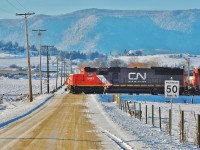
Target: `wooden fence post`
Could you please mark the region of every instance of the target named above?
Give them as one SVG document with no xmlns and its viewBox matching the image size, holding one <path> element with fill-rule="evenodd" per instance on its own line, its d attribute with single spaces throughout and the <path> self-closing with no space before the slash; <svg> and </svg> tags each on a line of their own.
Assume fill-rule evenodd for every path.
<svg viewBox="0 0 200 150">
<path fill-rule="evenodd" d="M 125 112 L 126 111 L 125 102 L 124 100 L 123 102 L 123 111 Z"/>
<path fill-rule="evenodd" d="M 0 95 L 0 104 L 3 104 L 3 96 L 5 95 Z"/>
<path fill-rule="evenodd" d="M 171 117 L 172 113 L 171 115 L 171 109 L 169 109 L 169 126 L 168 124 L 169 128 L 169 133 L 171 136 L 171 128 L 172 130 L 171 123 Z"/>
<path fill-rule="evenodd" d="M 128 111 L 127 102 L 125 102 L 126 110 L 126 114 Z"/>
<path fill-rule="evenodd" d="M 119 107 L 122 111 L 121 99 L 120 101 Z"/>
<path fill-rule="evenodd" d="M 154 126 L 154 105 L 152 105 L 152 126 Z"/>
<path fill-rule="evenodd" d="M 200 115 L 198 115 L 198 119 L 197 132 L 197 143 L 199 149 L 200 147 Z"/>
<path fill-rule="evenodd" d="M 181 135 L 180 142 L 184 142 L 185 140 L 184 127 L 184 111 L 181 111 Z"/>
<path fill-rule="evenodd" d="M 121 104 L 122 111 L 124 111 L 123 102 L 123 101 L 122 99 Z"/>
<path fill-rule="evenodd" d="M 125 110 L 126 113 L 127 111 L 127 109 L 126 102 L 124 102 Z"/>
<path fill-rule="evenodd" d="M 121 103 L 120 102 L 120 94 L 117 94 L 117 104 Z"/>
<path fill-rule="evenodd" d="M 129 106 L 127 100 L 126 103 L 127 113 L 129 113 Z"/>
<path fill-rule="evenodd" d="M 119 95 L 119 98 L 117 105 L 118 103 L 119 107 L 120 109 L 121 99 Z"/>
<path fill-rule="evenodd" d="M 122 101 L 120 101 L 120 105 L 119 103 L 120 106 L 121 111 L 122 109 Z"/>
<path fill-rule="evenodd" d="M 135 119 L 136 117 L 136 102 L 134 102 L 134 109 Z"/>
<path fill-rule="evenodd" d="M 159 126 L 161 130 L 161 108 L 159 106 Z"/>
<path fill-rule="evenodd" d="M 142 115 L 141 104 L 142 103 L 139 103 L 139 118 L 141 122 Z"/>
<path fill-rule="evenodd" d="M 127 101 L 125 102 L 126 108 L 126 113 L 128 113 L 128 108 Z"/>
<path fill-rule="evenodd" d="M 132 116 L 130 109 L 129 104 L 130 103 L 126 102 L 128 110 L 128 113 Z"/>
<path fill-rule="evenodd" d="M 146 104 L 145 111 L 146 123 L 147 125 L 147 106 Z"/>
<path fill-rule="evenodd" d="M 117 104 L 119 100 L 119 95 L 118 93 L 116 97 L 118 97 L 116 99 Z"/>
<path fill-rule="evenodd" d="M 123 111 L 125 111 L 124 100 L 122 104 L 123 108 Z"/>
</svg>

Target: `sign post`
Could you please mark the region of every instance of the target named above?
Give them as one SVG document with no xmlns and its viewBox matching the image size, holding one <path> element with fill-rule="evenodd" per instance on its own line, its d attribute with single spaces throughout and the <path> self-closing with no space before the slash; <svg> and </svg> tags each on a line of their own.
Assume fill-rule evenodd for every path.
<svg viewBox="0 0 200 150">
<path fill-rule="evenodd" d="M 171 136 L 172 122 L 172 108 L 173 98 L 178 98 L 179 96 L 179 81 L 172 80 L 174 79 L 171 77 L 171 80 L 165 80 L 165 96 L 166 98 L 170 98 L 171 104 L 171 108 L 170 123 L 170 127 L 171 125 L 170 130 L 170 134 Z"/>
</svg>

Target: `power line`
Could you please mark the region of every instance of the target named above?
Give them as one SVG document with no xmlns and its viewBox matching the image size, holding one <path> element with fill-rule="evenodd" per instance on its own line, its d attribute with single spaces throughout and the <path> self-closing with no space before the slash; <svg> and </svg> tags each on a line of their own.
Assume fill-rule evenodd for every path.
<svg viewBox="0 0 200 150">
<path fill-rule="evenodd" d="M 21 12 L 24 12 L 22 10 L 17 7 L 13 2 L 12 4 L 13 0 L 12 2 L 8 0 L 5 1 L 11 6 L 17 10 Z M 5 13 L 8 14 L 12 14 L 14 13 L 9 10 L 1 7 L 0 6 L 0 11 Z M 18 4 L 19 5 L 25 10 L 28 10 L 17 0 L 15 0 Z M 1 18 L 3 16 L 1 15 L 0 15 Z"/>
<path fill-rule="evenodd" d="M 6 0 L 12 7 L 21 12 L 23 12 L 23 11 L 19 9 L 13 4 L 8 0 Z"/>
<path fill-rule="evenodd" d="M 1 12 L 8 14 L 13 16 L 14 13 L 11 11 L 7 9 L 0 7 L 0 12 Z M 13 7 L 14 6 L 7 1 L 7 3 Z M 0 16 L 1 18 L 2 16 L 4 19 L 5 15 L 4 18 L 2 13 L 1 14 Z M 15 7 L 15 9 L 16 9 L 16 8 Z"/>
<path fill-rule="evenodd" d="M 8 11 L 5 9 L 0 7 L 0 11 L 1 10 L 6 13 L 9 14 L 14 14 L 12 12 Z"/>
<path fill-rule="evenodd" d="M 11 16 L 9 17 L 13 16 L 14 13 L 6 9 L 0 7 L 0 12 L 2 12 L 0 15 L 0 19 L 3 18 L 5 18 L 5 16 L 3 13 L 5 13 L 9 15 L 5 15 L 8 17 Z M 23 21 L 23 20 L 22 19 L 22 21 Z"/>
<path fill-rule="evenodd" d="M 25 11 L 29 11 L 17 0 L 16 1 Z"/>
</svg>

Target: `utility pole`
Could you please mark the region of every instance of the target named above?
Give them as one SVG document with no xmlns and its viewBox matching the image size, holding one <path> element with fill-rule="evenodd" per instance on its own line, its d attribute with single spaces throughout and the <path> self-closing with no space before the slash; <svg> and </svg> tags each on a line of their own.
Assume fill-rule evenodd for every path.
<svg viewBox="0 0 200 150">
<path fill-rule="evenodd" d="M 70 74 L 72 74 L 72 60 L 70 58 Z"/>
<path fill-rule="evenodd" d="M 28 32 L 27 17 L 28 16 L 36 14 L 34 13 L 26 13 L 20 14 L 16 13 L 16 16 L 24 16 L 25 26 L 26 40 L 27 57 L 28 68 L 28 72 L 29 86 L 29 94 L 30 102 L 34 101 L 33 100 L 32 89 L 31 72 L 30 61 L 30 56 L 29 49 L 30 51 L 29 45 Z"/>
<path fill-rule="evenodd" d="M 189 90 L 189 86 L 190 82 L 189 80 L 190 72 L 190 58 L 185 58 L 185 59 L 187 63 L 187 68 L 188 66 L 187 71 L 187 90 Z"/>
<path fill-rule="evenodd" d="M 66 77 L 66 60 L 64 60 L 64 83 L 65 85 Z"/>
<path fill-rule="evenodd" d="M 41 64 L 41 43 L 40 38 L 41 40 L 40 36 L 41 38 L 41 32 L 46 31 L 47 30 L 43 30 L 40 29 L 36 30 L 31 30 L 34 31 L 38 32 L 38 47 L 40 59 L 40 92 L 42 95 L 42 77 Z"/>
<path fill-rule="evenodd" d="M 70 74 L 72 74 L 72 63 L 71 54 L 69 59 L 70 61 Z"/>
<path fill-rule="evenodd" d="M 49 53 L 48 55 L 49 48 L 52 48 L 54 46 L 42 46 L 40 47 L 46 48 L 47 54 L 47 93 L 49 93 Z"/>
<path fill-rule="evenodd" d="M 61 66 L 61 88 L 62 86 L 62 78 L 63 74 L 62 76 L 63 72 L 63 61 L 62 59 Z"/>
<path fill-rule="evenodd" d="M 56 69 L 57 67 L 56 72 L 56 91 L 58 87 L 58 53 L 57 55 L 57 65 Z"/>
<path fill-rule="evenodd" d="M 188 68 L 188 88 L 189 90 L 189 86 L 190 82 L 189 80 L 190 72 L 190 58 L 187 58 Z"/>
</svg>

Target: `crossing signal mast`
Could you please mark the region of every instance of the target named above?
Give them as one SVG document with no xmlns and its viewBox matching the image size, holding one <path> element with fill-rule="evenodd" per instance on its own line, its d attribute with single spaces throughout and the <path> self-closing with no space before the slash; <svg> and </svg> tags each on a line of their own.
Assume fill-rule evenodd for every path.
<svg viewBox="0 0 200 150">
<path fill-rule="evenodd" d="M 16 13 L 16 16 L 24 16 L 25 26 L 26 40 L 27 57 L 28 68 L 28 72 L 29 86 L 29 98 L 31 103 L 33 101 L 32 88 L 31 74 L 30 59 L 30 54 L 29 49 L 30 51 L 29 45 L 28 32 L 27 17 L 28 16 L 36 14 L 34 13 L 21 13 L 23 14 L 19 13 Z"/>
</svg>

